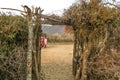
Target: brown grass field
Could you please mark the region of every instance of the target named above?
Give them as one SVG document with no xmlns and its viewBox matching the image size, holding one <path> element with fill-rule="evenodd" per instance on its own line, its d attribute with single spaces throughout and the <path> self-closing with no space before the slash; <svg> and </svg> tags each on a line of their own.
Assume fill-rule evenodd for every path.
<svg viewBox="0 0 120 80">
<path fill-rule="evenodd" d="M 42 69 L 45 75 L 45 80 L 74 80 L 72 73 L 72 59 L 73 53 L 72 55 L 73 51 L 73 43 L 66 43 L 68 44 L 64 43 L 55 43 L 57 44 L 50 43 L 46 48 L 42 48 L 42 55 L 41 53 L 42 61 Z"/>
</svg>

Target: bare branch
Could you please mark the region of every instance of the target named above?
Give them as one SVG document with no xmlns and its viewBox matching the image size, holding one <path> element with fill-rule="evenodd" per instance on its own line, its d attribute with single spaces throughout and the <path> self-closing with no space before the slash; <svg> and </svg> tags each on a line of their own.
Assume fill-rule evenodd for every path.
<svg viewBox="0 0 120 80">
<path fill-rule="evenodd" d="M 18 11 L 23 13 L 27 13 L 26 12 L 18 9 L 8 8 L 0 8 L 1 9 L 9 10 Z"/>
<path fill-rule="evenodd" d="M 26 15 L 22 13 L 27 13 L 27 15 L 30 15 L 28 13 L 35 14 L 38 13 L 39 10 L 41 11 L 39 13 L 41 13 L 45 10 L 41 10 L 40 7 L 35 9 L 35 12 L 31 12 L 31 10 L 25 5 L 21 7 L 25 8 L 24 9 L 24 11 L 18 9 L 10 8 L 0 8 L 1 9 L 9 10 L 21 12 L 21 13 L 24 17 Z M 65 23 L 61 21 L 63 20 L 59 19 L 60 20 L 52 18 L 51 17 L 46 15 L 38 14 L 39 15 L 43 16 L 41 17 L 55 22 L 63 23 Z M 33 6 L 32 8 L 34 8 Z M 29 11 L 30 12 L 28 12 L 28 11 Z"/>
<path fill-rule="evenodd" d="M 109 2 L 105 3 L 104 4 L 104 5 L 108 5 L 108 4 L 113 6 L 119 9 L 120 9 L 120 7 L 116 5 Z"/>
</svg>

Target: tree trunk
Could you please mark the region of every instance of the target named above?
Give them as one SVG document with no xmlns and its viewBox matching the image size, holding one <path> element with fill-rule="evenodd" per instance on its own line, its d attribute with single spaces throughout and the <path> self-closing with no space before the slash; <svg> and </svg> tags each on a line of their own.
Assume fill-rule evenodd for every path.
<svg viewBox="0 0 120 80">
<path fill-rule="evenodd" d="M 28 21 L 28 29 L 29 27 L 28 31 L 29 29 L 28 36 L 28 47 L 27 60 L 27 80 L 32 80 L 32 58 L 33 44 L 33 32 L 32 19 L 29 23 Z"/>
<path fill-rule="evenodd" d="M 33 56 L 33 62 L 34 64 L 33 69 L 35 80 L 40 80 L 41 64 L 41 51 L 40 44 L 41 30 L 41 9 L 39 8 L 35 8 L 35 10 L 36 14 L 34 15 L 35 19 L 34 33 L 34 38 L 33 39 L 34 43 L 33 46 L 34 44 L 33 51 L 34 51 Z M 39 10 L 40 10 L 40 11 L 39 12 Z"/>
<path fill-rule="evenodd" d="M 76 38 L 76 32 L 74 30 L 74 43 L 73 56 L 73 74 L 75 77 L 76 73 L 76 66 L 77 64 L 75 62 L 74 57 L 75 59 L 76 47 L 76 43 L 77 45 Z"/>
</svg>

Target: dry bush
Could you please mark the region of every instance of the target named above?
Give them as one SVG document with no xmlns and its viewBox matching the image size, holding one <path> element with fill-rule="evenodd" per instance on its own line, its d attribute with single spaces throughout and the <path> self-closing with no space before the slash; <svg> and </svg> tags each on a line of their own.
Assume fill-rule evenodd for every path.
<svg viewBox="0 0 120 80">
<path fill-rule="evenodd" d="M 3 55 L 3 53 L 0 53 L 0 74 L 1 72 L 0 76 L 0 80 L 25 80 L 26 78 L 26 51 L 21 47 L 17 47 L 14 49 L 6 55 Z"/>
<path fill-rule="evenodd" d="M 119 35 L 120 29 L 117 29 L 117 30 L 114 35 L 111 34 L 109 38 L 105 44 L 106 45 L 103 51 L 100 52 L 100 50 L 97 46 L 93 46 L 90 51 L 90 54 L 88 58 L 87 73 L 88 77 L 86 78 L 89 80 L 119 80 L 120 78 L 120 62 L 119 64 L 120 60 L 120 37 Z"/>
<path fill-rule="evenodd" d="M 89 2 L 86 1 L 88 0 L 80 0 L 74 4 L 68 9 L 65 12 L 63 17 L 67 24 L 72 25 L 74 30 L 75 35 L 74 54 L 73 53 L 75 61 L 73 63 L 73 69 L 75 77 L 78 80 L 119 80 L 120 78 L 120 64 L 118 63 L 120 59 L 119 48 L 120 50 L 120 39 L 119 35 L 120 23 L 119 24 L 120 18 L 120 8 L 116 7 L 118 6 L 113 4 L 114 3 L 109 3 L 114 5 L 114 7 L 109 7 L 112 5 L 105 5 L 104 1 L 100 0 L 89 0 Z M 76 64 L 75 62 L 76 60 Z"/>
<path fill-rule="evenodd" d="M 112 50 L 109 50 L 102 52 L 98 54 L 95 54 L 91 57 L 92 59 L 88 61 L 87 73 L 88 77 L 87 79 L 90 80 L 119 80 L 120 78 L 120 62 L 119 64 L 120 58 L 120 53 L 117 53 L 115 49 L 110 49 Z"/>
</svg>

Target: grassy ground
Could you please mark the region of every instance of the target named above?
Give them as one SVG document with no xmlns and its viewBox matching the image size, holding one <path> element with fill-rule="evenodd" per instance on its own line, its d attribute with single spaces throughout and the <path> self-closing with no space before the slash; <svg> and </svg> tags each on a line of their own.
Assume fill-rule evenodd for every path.
<svg viewBox="0 0 120 80">
<path fill-rule="evenodd" d="M 71 43 L 66 44 L 62 43 L 63 44 L 59 43 L 54 44 L 50 43 L 51 44 L 48 44 L 47 48 L 42 48 L 42 69 L 45 74 L 45 80 L 74 80 L 74 78 L 72 74 L 72 58 L 73 48 L 73 44 Z"/>
</svg>

